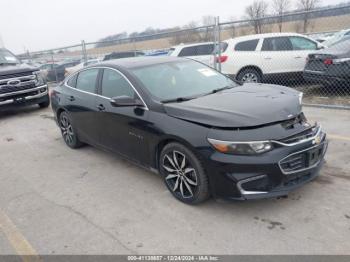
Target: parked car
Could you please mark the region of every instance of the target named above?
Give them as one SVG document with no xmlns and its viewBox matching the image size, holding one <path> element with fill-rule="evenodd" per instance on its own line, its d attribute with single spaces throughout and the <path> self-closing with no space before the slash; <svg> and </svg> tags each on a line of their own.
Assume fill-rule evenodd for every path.
<svg viewBox="0 0 350 262">
<path fill-rule="evenodd" d="M 184 44 L 179 45 L 171 48 L 168 55 L 170 56 L 177 57 L 186 57 L 203 63 L 212 67 L 214 67 L 214 63 L 212 62 L 214 57 L 213 52 L 214 54 L 215 46 L 213 42 L 206 42 L 206 43 Z M 222 52 L 226 51 L 227 45 L 226 43 L 222 43 Z"/>
<path fill-rule="evenodd" d="M 326 86 L 334 86 L 332 87 L 345 86 L 350 87 L 350 40 L 342 41 L 337 44 L 325 49 L 309 55 L 308 60 L 304 72 L 304 77 L 307 81 L 312 82 L 321 83 Z"/>
<path fill-rule="evenodd" d="M 77 60 L 72 62 L 50 63 L 42 65 L 40 68 L 40 71 L 41 69 L 43 75 L 46 76 L 46 80 L 48 81 L 52 81 L 57 82 L 62 81 L 65 77 L 65 72 L 68 68 L 76 66 L 78 64 Z"/>
<path fill-rule="evenodd" d="M 8 50 L 0 47 L 0 111 L 12 109 L 21 106 L 25 106 L 37 104 L 42 108 L 48 107 L 50 103 L 48 92 L 48 87 L 41 75 L 38 68 L 25 64 L 21 64 L 19 59 L 12 53 Z"/>
<path fill-rule="evenodd" d="M 323 45 L 303 35 L 291 33 L 272 33 L 270 34 L 261 34 L 239 37 L 225 41 L 228 46 L 221 56 L 221 62 L 222 72 L 242 82 L 254 82 L 273 81 L 278 82 L 283 79 L 302 78 L 302 74 L 308 54 L 318 49 L 323 48 Z"/>
<path fill-rule="evenodd" d="M 111 61 L 83 69 L 70 76 L 52 91 L 52 108 L 65 143 L 72 148 L 77 148 L 86 143 L 118 153 L 152 170 L 160 173 L 167 187 L 174 197 L 185 203 L 197 204 L 212 196 L 219 198 L 244 200 L 283 196 L 315 178 L 320 170 L 327 147 L 326 135 L 319 125 L 310 125 L 303 114 L 301 104 L 302 94 L 292 89 L 281 86 L 250 83 L 242 85 L 202 63 L 188 59 L 173 57 L 141 57 Z"/>
<path fill-rule="evenodd" d="M 336 33 L 330 38 L 324 42 L 323 41 L 324 46 L 329 47 L 340 41 L 341 39 L 345 37 L 350 36 L 350 29 L 344 29 L 346 30 L 342 30 Z"/>
<path fill-rule="evenodd" d="M 135 57 L 144 56 L 145 54 L 144 52 L 138 51 L 127 51 L 125 52 L 114 52 L 105 56 L 103 60 L 104 61 L 115 59 L 127 58 L 131 57 Z"/>
<path fill-rule="evenodd" d="M 97 59 L 91 59 L 85 62 L 83 62 L 75 66 L 71 67 L 65 69 L 65 77 L 69 76 L 68 75 L 73 73 L 87 66 L 101 62 L 101 60 Z"/>
<path fill-rule="evenodd" d="M 166 50 L 154 50 L 149 52 L 144 55 L 148 56 L 164 56 L 168 55 L 170 50 L 168 49 L 164 49 Z"/>
</svg>

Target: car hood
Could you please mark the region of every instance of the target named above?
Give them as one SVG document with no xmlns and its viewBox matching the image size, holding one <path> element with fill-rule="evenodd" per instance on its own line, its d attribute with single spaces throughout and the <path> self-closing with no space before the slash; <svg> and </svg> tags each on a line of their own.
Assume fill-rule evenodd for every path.
<svg viewBox="0 0 350 262">
<path fill-rule="evenodd" d="M 259 126 L 282 121 L 295 117 L 301 113 L 301 106 L 299 102 L 299 92 L 286 87 L 273 85 L 253 84 L 245 84 L 235 88 L 214 94 L 205 96 L 185 102 L 164 104 L 165 111 L 170 116 L 189 121 L 214 127 L 225 128 L 243 128 Z"/>
<path fill-rule="evenodd" d="M 22 73 L 39 70 L 38 68 L 25 64 L 20 64 L 14 65 L 10 64 L 12 65 L 0 65 L 0 76 L 4 76 L 6 75 Z"/>
</svg>

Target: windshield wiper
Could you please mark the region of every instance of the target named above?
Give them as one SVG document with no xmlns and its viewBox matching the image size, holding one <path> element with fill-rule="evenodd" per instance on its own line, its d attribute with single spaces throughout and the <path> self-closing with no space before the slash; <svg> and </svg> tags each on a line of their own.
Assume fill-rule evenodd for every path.
<svg viewBox="0 0 350 262">
<path fill-rule="evenodd" d="M 209 94 L 213 94 L 226 90 L 234 88 L 236 86 L 225 86 L 225 87 L 212 90 Z"/>
<path fill-rule="evenodd" d="M 4 63 L 1 62 L 0 65 L 16 65 L 18 63 L 6 63 L 8 62 Z"/>
<path fill-rule="evenodd" d="M 197 98 L 195 97 L 180 97 L 172 99 L 171 99 L 160 101 L 163 103 L 178 103 L 187 101 Z"/>
</svg>

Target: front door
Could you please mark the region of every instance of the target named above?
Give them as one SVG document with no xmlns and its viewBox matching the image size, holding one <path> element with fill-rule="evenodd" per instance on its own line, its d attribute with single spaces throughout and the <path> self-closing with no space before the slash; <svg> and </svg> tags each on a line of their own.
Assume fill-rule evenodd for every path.
<svg viewBox="0 0 350 262">
<path fill-rule="evenodd" d="M 147 131 L 148 121 L 147 121 L 149 112 L 146 108 L 142 108 L 133 106 L 127 107 L 114 107 L 110 102 L 110 98 L 121 96 L 138 97 L 138 95 L 133 88 L 128 80 L 124 76 L 114 69 L 104 69 L 101 82 L 100 95 L 97 99 L 96 104 L 100 111 L 98 115 L 98 124 L 100 139 L 100 144 L 113 151 L 118 152 L 141 163 L 147 163 L 149 158 L 148 149 L 148 139 Z"/>
</svg>

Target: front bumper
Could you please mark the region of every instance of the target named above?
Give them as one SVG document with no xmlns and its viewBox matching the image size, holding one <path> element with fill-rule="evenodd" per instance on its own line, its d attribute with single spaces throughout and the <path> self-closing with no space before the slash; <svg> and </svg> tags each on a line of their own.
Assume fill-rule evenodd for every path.
<svg viewBox="0 0 350 262">
<path fill-rule="evenodd" d="M 313 141 L 287 147 L 281 147 L 272 151 L 259 156 L 241 156 L 227 155 L 216 152 L 211 155 L 209 162 L 205 168 L 208 172 L 212 193 L 215 198 L 234 200 L 247 200 L 271 198 L 288 195 L 288 193 L 302 186 L 317 177 L 324 162 L 324 157 L 328 148 L 328 143 L 325 133 L 322 141 L 317 141 L 318 145 Z M 300 161 L 304 161 L 299 168 L 294 169 L 287 166 L 295 167 Z"/>
<path fill-rule="evenodd" d="M 10 93 L 0 94 L 0 111 L 10 110 L 11 109 L 22 106 L 27 106 L 35 104 L 39 104 L 45 102 L 49 99 L 48 94 L 48 87 L 47 85 L 44 85 L 33 88 L 19 91 Z"/>
</svg>

